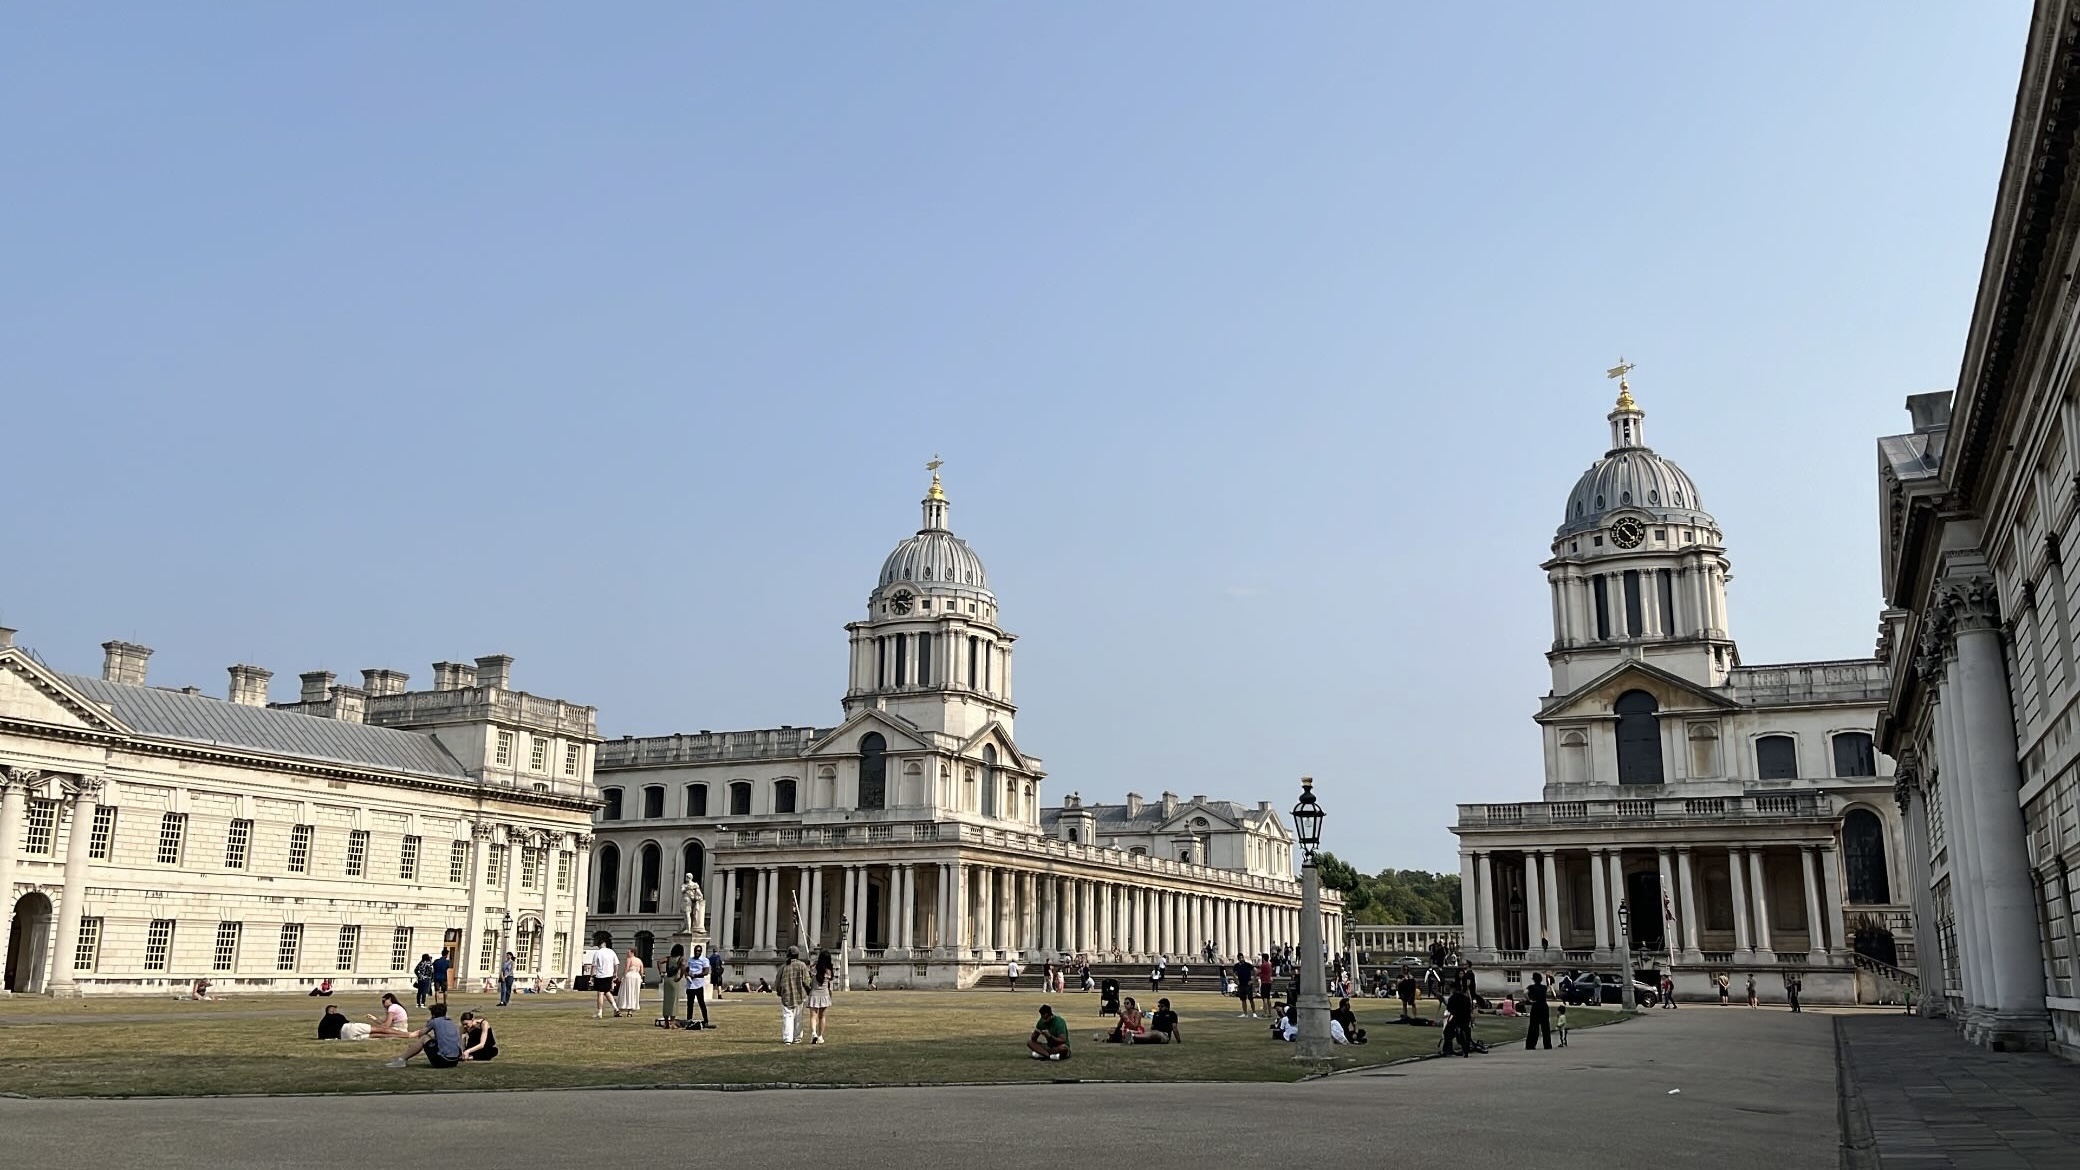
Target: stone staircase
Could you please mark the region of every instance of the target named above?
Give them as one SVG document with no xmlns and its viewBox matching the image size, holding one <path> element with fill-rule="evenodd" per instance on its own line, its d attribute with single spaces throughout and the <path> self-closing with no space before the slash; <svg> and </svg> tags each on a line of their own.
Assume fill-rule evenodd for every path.
<svg viewBox="0 0 2080 1170">
<path fill-rule="evenodd" d="M 1920 982 L 1917 974 L 1883 962 L 1866 955 L 1852 952 L 1850 956 L 1857 973 L 1857 999 L 1859 1003 L 1891 1004 L 1903 1006 L 1919 998 Z"/>
</svg>

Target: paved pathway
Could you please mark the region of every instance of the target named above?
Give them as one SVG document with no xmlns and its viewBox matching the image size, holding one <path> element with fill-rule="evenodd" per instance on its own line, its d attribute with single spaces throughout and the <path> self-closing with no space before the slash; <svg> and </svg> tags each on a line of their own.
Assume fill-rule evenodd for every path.
<svg viewBox="0 0 2080 1170">
<path fill-rule="evenodd" d="M 250 1098 L 142 1101 L 0 1100 L 0 1148 L 8 1165 L 38 1166 L 76 1163 L 89 1133 L 95 1165 L 177 1170 L 283 1166 L 394 1167 L 400 1157 L 442 1165 L 581 1166 L 639 1151 L 696 1150 L 731 1161 L 825 1168 L 905 1166 L 906 1170 L 1058 1170 L 1063 1162 L 1167 1170 L 1276 1158 L 1443 1167 L 1535 1164 L 1542 1170 L 1609 1170 L 1613 1167 L 1833 1170 L 1839 1158 L 1833 1035 L 1826 1016 L 1702 1007 L 1579 1032 L 1570 1048 L 1532 1053 L 1504 1044 L 1501 1024 L 1484 1020 L 1479 1030 L 1497 1049 L 1486 1056 L 1425 1061 L 1296 1085 L 1038 1085 L 1018 1087 L 770 1092 L 520 1092 L 284 1099 Z"/>
<path fill-rule="evenodd" d="M 1965 1044 L 1942 1022 L 1889 1013 L 1881 1016 L 1844 1016 L 1838 1022 L 1843 1066 L 1854 1089 L 1851 1110 L 1865 1114 L 1876 1164 L 1886 1170 L 2072 1170 L 2080 1165 L 2080 1066 L 2043 1054 L 1992 1052 Z M 1853 1136 L 1860 1126 L 1852 1116 L 1848 1124 Z"/>
</svg>

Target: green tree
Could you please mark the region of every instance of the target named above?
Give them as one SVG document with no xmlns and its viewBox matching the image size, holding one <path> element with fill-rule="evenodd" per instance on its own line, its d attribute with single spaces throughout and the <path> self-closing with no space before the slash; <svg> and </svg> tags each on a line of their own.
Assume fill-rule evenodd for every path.
<svg viewBox="0 0 2080 1170">
<path fill-rule="evenodd" d="M 1353 923 L 1448 926 L 1461 923 L 1459 878 L 1457 873 L 1435 874 L 1418 870 L 1383 869 L 1378 875 L 1365 875 L 1331 853 L 1318 854 L 1317 867 L 1324 887 L 1341 892 L 1347 914 Z"/>
</svg>

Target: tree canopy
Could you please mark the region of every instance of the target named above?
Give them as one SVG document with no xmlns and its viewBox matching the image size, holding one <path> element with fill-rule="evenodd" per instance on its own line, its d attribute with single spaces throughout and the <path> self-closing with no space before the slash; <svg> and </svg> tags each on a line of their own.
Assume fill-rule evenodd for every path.
<svg viewBox="0 0 2080 1170">
<path fill-rule="evenodd" d="M 1318 854 L 1317 865 L 1323 885 L 1341 892 L 1349 922 L 1353 924 L 1455 926 L 1463 921 L 1460 910 L 1460 877 L 1457 873 L 1435 874 L 1418 870 L 1383 869 L 1376 875 L 1365 875 L 1327 851 Z"/>
</svg>

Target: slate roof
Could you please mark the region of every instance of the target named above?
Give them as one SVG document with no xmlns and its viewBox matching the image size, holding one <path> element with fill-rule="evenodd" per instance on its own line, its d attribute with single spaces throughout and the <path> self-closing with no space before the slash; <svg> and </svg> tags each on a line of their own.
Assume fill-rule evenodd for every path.
<svg viewBox="0 0 2080 1170">
<path fill-rule="evenodd" d="M 1106 804 L 1086 803 L 1076 812 L 1092 814 L 1097 832 L 1153 832 L 1173 817 L 1193 809 L 1203 809 L 1238 824 L 1247 824 L 1266 815 L 1260 809 L 1228 801 L 1211 800 L 1198 804 L 1180 801 L 1175 812 L 1166 816 L 1160 800 L 1143 802 L 1138 815 L 1129 817 L 1126 804 Z M 1064 811 L 1060 806 L 1041 810 L 1042 827 L 1052 826 L 1059 821 Z"/>
<path fill-rule="evenodd" d="M 464 768 L 430 736 L 408 731 L 241 704 L 152 687 L 114 683 L 95 677 L 52 672 L 57 678 L 86 697 L 111 707 L 116 718 L 143 736 L 252 750 L 276 756 L 319 760 L 452 779 L 468 779 Z"/>
</svg>

